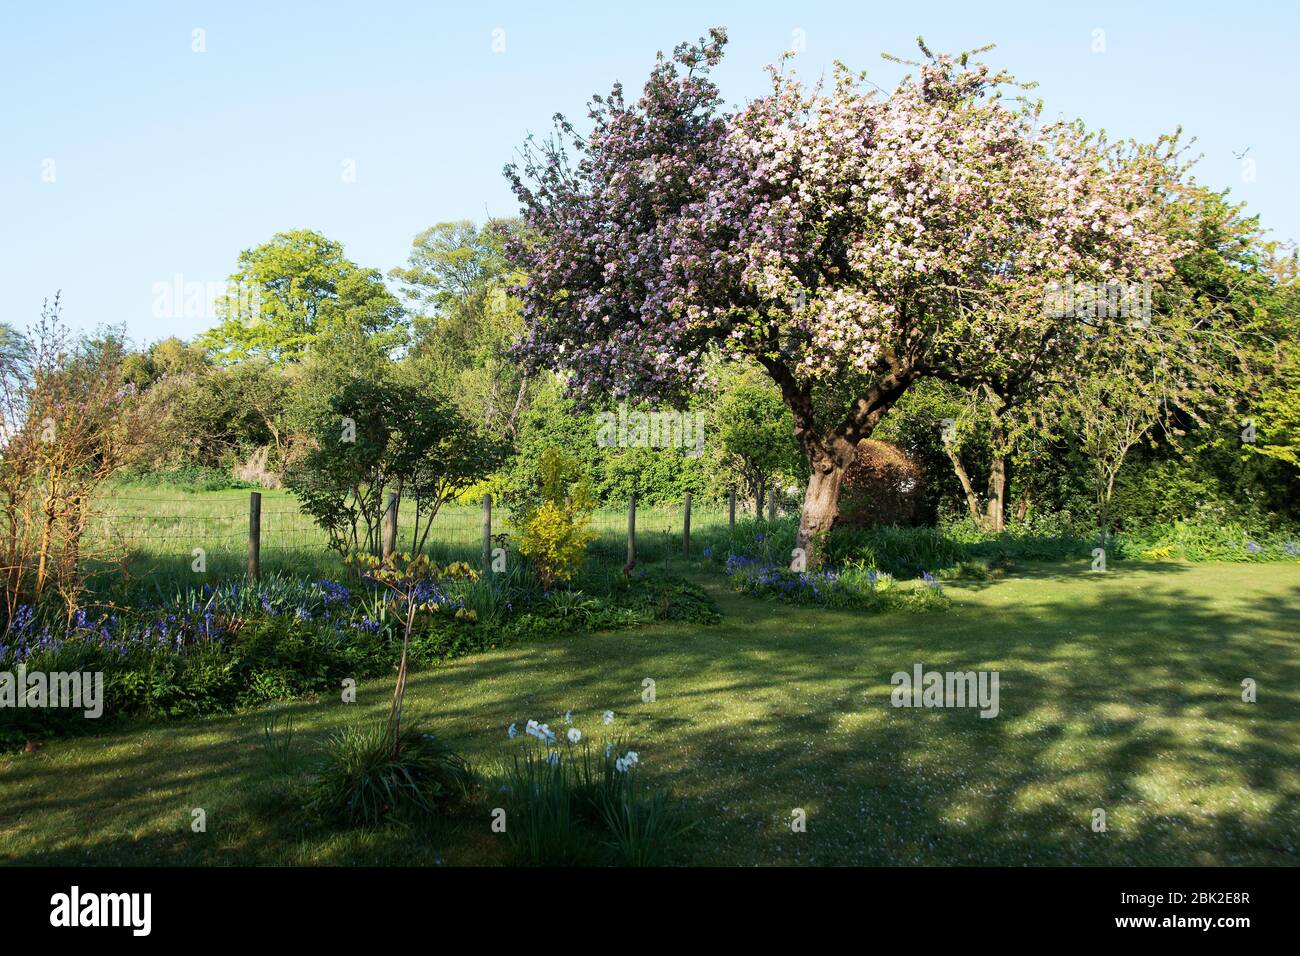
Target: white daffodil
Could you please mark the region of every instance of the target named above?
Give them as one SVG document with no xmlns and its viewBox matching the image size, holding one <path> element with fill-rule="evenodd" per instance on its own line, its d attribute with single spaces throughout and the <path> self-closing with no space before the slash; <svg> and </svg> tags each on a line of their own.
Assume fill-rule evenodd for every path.
<svg viewBox="0 0 1300 956">
<path fill-rule="evenodd" d="M 570 744 L 576 744 L 582 739 L 582 733 L 578 728 L 574 727 L 567 730 L 567 738 Z"/>
<path fill-rule="evenodd" d="M 509 727 L 507 732 L 508 738 L 513 740 L 518 734 L 517 726 L 514 722 Z"/>
<path fill-rule="evenodd" d="M 603 724 L 607 726 L 613 723 L 615 716 L 613 710 L 607 710 L 603 713 L 602 718 Z"/>
</svg>

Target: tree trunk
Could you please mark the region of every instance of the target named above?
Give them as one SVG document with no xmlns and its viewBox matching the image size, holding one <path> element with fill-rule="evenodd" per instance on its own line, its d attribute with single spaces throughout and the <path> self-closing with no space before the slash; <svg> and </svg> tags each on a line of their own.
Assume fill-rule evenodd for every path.
<svg viewBox="0 0 1300 956">
<path fill-rule="evenodd" d="M 984 524 L 984 519 L 981 513 L 977 494 L 960 458 L 953 446 L 945 442 L 944 447 L 963 489 L 970 514 L 977 527 L 983 528 Z"/>
<path fill-rule="evenodd" d="M 529 380 L 527 375 L 522 375 L 519 387 L 515 401 L 507 423 L 507 429 L 512 438 L 517 438 L 517 424 L 520 413 L 522 411 L 527 393 L 528 382 Z"/>
<path fill-rule="evenodd" d="M 987 529 L 996 532 L 1005 531 L 1005 500 L 1007 484 L 1007 476 L 1006 459 L 1002 457 L 994 457 L 991 463 L 986 511 L 986 521 Z"/>
<path fill-rule="evenodd" d="M 984 389 L 990 417 L 990 430 L 989 439 L 991 459 L 986 510 L 986 529 L 997 532 L 1005 531 L 1006 497 L 1008 482 L 1006 447 L 1007 443 L 1006 430 L 1002 416 L 1005 400 L 988 384 Z"/>
<path fill-rule="evenodd" d="M 851 405 L 844 420 L 828 434 L 818 428 L 811 383 L 799 381 L 782 360 L 759 354 L 758 360 L 771 374 L 794 418 L 794 437 L 804 452 L 811 471 L 802 507 L 796 547 L 804 552 L 807 567 L 815 567 L 821 563 L 821 545 L 838 515 L 839 496 L 845 472 L 854 459 L 859 442 L 869 437 L 880 420 L 898 400 L 920 372 L 914 358 L 896 356 L 890 350 L 887 354 L 892 366 Z"/>
<path fill-rule="evenodd" d="M 800 513 L 800 532 L 793 545 L 803 550 L 808 568 L 820 563 L 820 550 L 823 541 L 840 512 L 840 487 L 850 463 L 828 457 L 815 464 L 809 475 L 809 485 L 803 496 L 803 509 Z M 851 449 L 848 460 L 853 460 Z"/>
</svg>

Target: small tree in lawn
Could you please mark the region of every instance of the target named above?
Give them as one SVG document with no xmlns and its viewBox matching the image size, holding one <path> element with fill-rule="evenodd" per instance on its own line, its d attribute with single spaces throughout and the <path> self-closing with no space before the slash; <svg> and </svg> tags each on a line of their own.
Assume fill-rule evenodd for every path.
<svg viewBox="0 0 1300 956">
<path fill-rule="evenodd" d="M 1119 324 L 1103 321 L 1091 325 L 1094 331 L 1071 376 L 1056 384 L 1043 403 L 1044 418 L 1054 420 L 1056 428 L 1074 436 L 1084 456 L 1092 461 L 1100 547 L 1106 549 L 1116 480 L 1131 450 L 1142 441 L 1150 442 L 1158 431 L 1176 440 L 1184 433 L 1179 420 L 1185 416 L 1204 426 L 1207 412 L 1228 408 L 1228 397 L 1219 388 L 1233 353 L 1221 345 L 1222 330 L 1206 324 L 1207 316 L 1202 308 L 1186 309 L 1171 295 L 1163 323 Z"/>
<path fill-rule="evenodd" d="M 570 387 L 584 398 L 604 393 L 656 401 L 705 384 L 711 358 L 756 360 L 779 387 L 810 471 L 797 542 L 810 555 L 837 515 L 841 481 L 859 443 L 915 380 L 927 374 L 975 386 L 1027 369 L 1040 376 L 1071 361 L 1083 337 L 1078 324 L 1044 310 L 1044 289 L 1066 279 L 1119 284 L 1156 279 L 1168 273 L 1175 251 L 1154 226 L 1168 186 L 1178 173 L 1174 140 L 1116 146 L 1070 122 L 1040 123 L 1040 105 L 1001 97 L 1013 79 L 969 58 L 929 54 L 892 94 L 883 96 L 841 67 L 830 89 L 806 88 L 773 68 L 771 93 L 728 115 L 707 73 L 721 58 L 726 33 L 714 29 L 709 38 L 660 58 L 639 100 L 628 103 L 620 86 L 590 105 L 591 132 L 583 137 L 562 117 L 551 141 L 527 144 L 521 162 L 507 167 L 533 239 L 514 250 L 529 278 L 523 294 L 529 331 L 519 350 L 530 363 L 570 372 Z"/>
<path fill-rule="evenodd" d="M 1073 433 L 1083 454 L 1092 462 L 1094 495 L 1097 507 L 1099 547 L 1107 549 L 1111 505 L 1117 477 L 1131 449 L 1151 436 L 1166 409 L 1164 388 L 1153 370 L 1129 368 L 1122 371 L 1100 371 L 1080 377 L 1062 390 L 1060 404 L 1067 426 Z"/>
<path fill-rule="evenodd" d="M 440 600 L 439 586 L 449 582 L 478 580 L 478 573 L 462 562 L 440 567 L 423 555 L 400 554 L 381 560 L 372 555 L 351 555 L 349 561 L 358 568 L 362 577 L 384 588 L 401 616 L 403 624 L 403 641 L 395 687 L 387 723 L 387 736 L 396 758 L 400 746 L 402 713 L 408 672 L 410 639 L 419 613 L 439 613 L 446 602 Z M 474 612 L 461 609 L 456 612 L 458 617 L 474 618 Z"/>
</svg>

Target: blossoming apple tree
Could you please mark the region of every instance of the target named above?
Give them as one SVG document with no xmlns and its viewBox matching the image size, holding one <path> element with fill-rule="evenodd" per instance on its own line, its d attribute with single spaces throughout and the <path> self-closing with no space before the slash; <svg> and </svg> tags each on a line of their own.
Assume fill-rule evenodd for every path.
<svg viewBox="0 0 1300 956">
<path fill-rule="evenodd" d="M 529 277 L 524 293 L 528 332 L 519 349 L 527 364 L 561 371 L 578 397 L 614 396 L 661 402 L 708 385 L 711 362 L 756 361 L 779 386 L 811 473 L 803 504 L 798 546 L 811 550 L 836 517 L 841 479 L 857 447 L 911 384 L 926 374 L 972 385 L 1026 376 L 1049 376 L 1098 333 L 1096 326 L 1044 308 L 1045 291 L 1066 282 L 1123 285 L 1161 279 L 1178 253 L 1157 228 L 1169 186 L 1179 173 L 1173 142 L 1114 144 L 1074 123 L 1047 122 L 1009 77 L 968 56 L 925 55 L 890 95 L 841 66 L 828 86 L 808 86 L 772 67 L 770 94 L 727 111 L 708 73 L 721 59 L 726 33 L 718 30 L 659 59 L 639 99 L 629 103 L 620 86 L 591 102 L 587 135 L 559 115 L 554 137 L 529 141 L 508 171 L 532 238 L 516 250 Z"/>
</svg>

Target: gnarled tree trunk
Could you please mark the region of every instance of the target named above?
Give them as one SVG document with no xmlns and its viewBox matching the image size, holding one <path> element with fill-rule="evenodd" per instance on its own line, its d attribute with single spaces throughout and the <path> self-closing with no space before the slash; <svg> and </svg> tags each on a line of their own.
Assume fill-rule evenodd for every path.
<svg viewBox="0 0 1300 956">
<path fill-rule="evenodd" d="M 891 368 L 851 405 L 845 418 L 833 429 L 823 430 L 818 427 L 811 383 L 798 381 L 787 365 L 778 359 L 759 355 L 759 361 L 768 371 L 782 392 L 783 399 L 791 410 L 795 424 L 794 437 L 803 450 L 810 467 L 810 475 L 802 507 L 795 547 L 803 552 L 807 567 L 812 568 L 821 563 L 821 544 L 837 517 L 841 486 L 846 471 L 854 459 L 858 442 L 869 437 L 880 420 L 897 401 L 921 371 L 915 361 L 890 354 Z"/>
<path fill-rule="evenodd" d="M 816 558 L 820 542 L 830 530 L 838 514 L 838 505 L 843 478 L 854 457 L 857 444 L 842 440 L 834 443 L 832 450 L 822 450 L 811 464 L 809 480 L 802 506 L 796 545 L 810 559 Z"/>
</svg>

